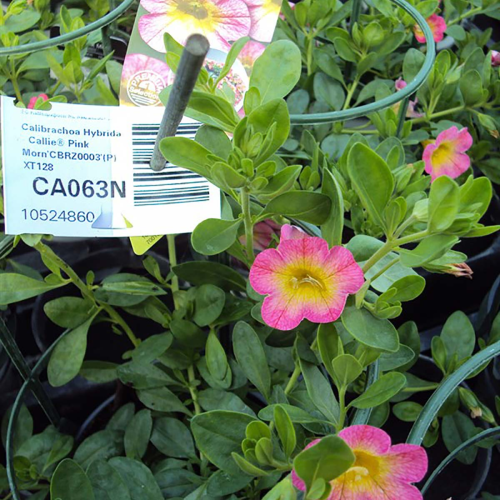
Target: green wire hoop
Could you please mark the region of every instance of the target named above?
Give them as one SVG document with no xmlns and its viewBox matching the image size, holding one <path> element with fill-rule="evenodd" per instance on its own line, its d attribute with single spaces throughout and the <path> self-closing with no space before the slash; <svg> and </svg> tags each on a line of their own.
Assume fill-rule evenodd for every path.
<svg viewBox="0 0 500 500">
<path fill-rule="evenodd" d="M 432 32 L 427 22 L 419 12 L 405 0 L 390 0 L 407 12 L 416 22 L 423 32 L 426 40 L 426 55 L 424 64 L 411 83 L 410 81 L 405 88 L 393 94 L 378 101 L 365 105 L 345 110 L 321 113 L 309 114 L 294 114 L 290 116 L 292 125 L 311 125 L 334 122 L 363 117 L 369 114 L 389 107 L 401 101 L 407 100 L 401 107 L 398 131 L 401 131 L 410 96 L 416 92 L 423 84 L 432 69 L 435 60 L 436 52 L 436 48 Z M 353 5 L 353 14 L 359 7 L 361 0 L 354 0 Z"/>
<path fill-rule="evenodd" d="M 0 56 L 4 56 L 22 54 L 28 53 L 53 47 L 67 43 L 104 27 L 112 23 L 133 4 L 135 0 L 123 0 L 119 6 L 112 10 L 105 16 L 75 31 L 46 40 L 10 47 L 0 47 Z"/>
</svg>

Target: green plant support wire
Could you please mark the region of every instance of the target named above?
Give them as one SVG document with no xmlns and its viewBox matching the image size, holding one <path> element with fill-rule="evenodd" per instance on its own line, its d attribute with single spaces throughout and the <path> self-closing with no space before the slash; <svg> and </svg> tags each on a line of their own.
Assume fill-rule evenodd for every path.
<svg viewBox="0 0 500 500">
<path fill-rule="evenodd" d="M 135 0 L 124 0 L 118 7 L 112 10 L 105 16 L 75 31 L 53 38 L 41 41 L 10 47 L 0 47 L 0 56 L 5 56 L 28 53 L 46 49 L 67 43 L 86 35 L 93 31 L 100 29 L 110 24 L 118 18 L 122 14 L 133 4 Z"/>
<path fill-rule="evenodd" d="M 496 356 L 500 355 L 500 340 L 479 352 L 472 357 L 453 373 L 443 380 L 439 386 L 428 400 L 414 424 L 407 439 L 407 443 L 412 444 L 421 445 L 426 433 L 440 409 L 445 403 L 454 390 L 468 377 L 485 365 Z"/>
<path fill-rule="evenodd" d="M 446 457 L 434 470 L 424 485 L 421 491 L 422 495 L 426 493 L 436 478 L 456 457 L 459 453 L 483 440 L 488 439 L 496 438 L 500 436 L 500 427 L 497 427 L 488 429 L 474 436 L 461 444 Z"/>
<path fill-rule="evenodd" d="M 60 336 L 41 356 L 24 382 L 14 402 L 10 416 L 7 429 L 6 446 L 7 477 L 13 500 L 22 500 L 18 491 L 15 476 L 15 471 L 13 463 L 14 455 L 14 448 L 13 450 L 15 426 L 17 418 L 26 393 L 30 389 L 31 381 L 37 379 L 40 373 L 47 363 L 56 345 L 72 330 L 68 329 L 60 335 Z"/>
<path fill-rule="evenodd" d="M 349 425 L 367 425 L 369 421 L 373 408 L 366 409 L 357 409 L 352 419 L 349 423 Z M 369 388 L 372 384 L 378 380 L 380 372 L 379 361 L 377 360 L 369 366 L 367 374 L 367 378 L 365 390 Z"/>
<path fill-rule="evenodd" d="M 393 94 L 378 101 L 365 105 L 345 110 L 322 113 L 308 114 L 294 114 L 290 116 L 292 125 L 311 125 L 341 121 L 367 116 L 369 114 L 389 107 L 403 100 L 403 102 L 400 107 L 398 129 L 401 132 L 410 96 L 416 92 L 423 84 L 432 69 L 436 54 L 436 49 L 432 32 L 428 24 L 421 14 L 412 6 L 404 0 L 390 0 L 404 10 L 413 18 L 423 31 L 426 41 L 426 55 L 424 63 L 422 67 L 413 80 L 403 89 L 398 91 Z M 355 0 L 353 3 L 352 17 L 356 19 L 356 10 L 361 5 L 361 0 Z"/>
</svg>

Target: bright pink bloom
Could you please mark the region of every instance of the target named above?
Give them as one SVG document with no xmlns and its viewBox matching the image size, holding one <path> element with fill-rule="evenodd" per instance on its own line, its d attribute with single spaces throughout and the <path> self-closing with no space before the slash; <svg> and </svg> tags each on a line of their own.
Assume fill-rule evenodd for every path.
<svg viewBox="0 0 500 500">
<path fill-rule="evenodd" d="M 447 175 L 451 178 L 456 178 L 466 171 L 470 166 L 470 158 L 465 152 L 472 146 L 473 140 L 467 128 L 464 128 L 459 131 L 456 125 L 438 134 L 435 142 L 426 146 L 423 153 L 423 159 L 425 163 L 425 171 L 430 174 L 433 182 L 439 176 Z"/>
<path fill-rule="evenodd" d="M 41 100 L 45 101 L 49 100 L 49 98 L 46 94 L 42 93 L 37 96 L 32 97 L 29 102 L 27 108 L 30 109 L 34 109 L 37 101 L 39 99 L 43 99 Z"/>
<path fill-rule="evenodd" d="M 416 118 L 424 116 L 422 113 L 418 113 L 415 109 L 415 107 L 418 103 L 418 99 L 416 97 L 414 101 L 409 100 L 406 116 L 408 118 Z M 407 85 L 407 82 L 400 77 L 395 81 L 395 87 L 397 91 L 404 89 Z M 398 113 L 401 103 L 397 103 L 394 107 L 394 112 Z"/>
<path fill-rule="evenodd" d="M 421 481 L 425 475 L 428 467 L 428 462 L 425 450 L 419 446 L 407 444 L 402 444 L 391 446 L 390 436 L 384 431 L 378 428 L 366 425 L 359 425 L 346 428 L 338 434 L 351 448 L 356 458 L 355 464 L 343 474 L 331 482 L 332 490 L 328 500 L 422 500 L 423 496 L 412 483 Z M 295 487 L 303 492 L 306 486 L 293 470 L 292 480 Z M 307 448 L 316 444 L 319 439 L 310 443 Z"/>
<path fill-rule="evenodd" d="M 167 31 L 175 40 L 184 45 L 186 40 L 191 34 L 198 33 L 203 34 L 209 40 L 211 48 L 226 51 L 230 50 L 231 42 L 249 35 L 252 23 L 249 10 L 244 0 L 141 0 L 141 4 L 149 13 L 140 18 L 138 27 L 141 38 L 150 46 L 158 52 L 166 52 L 164 44 L 164 35 Z"/>
<path fill-rule="evenodd" d="M 258 255 L 250 270 L 250 282 L 255 291 L 266 296 L 262 306 L 262 318 L 269 326 L 281 330 L 290 330 L 298 326 L 304 318 L 316 323 L 327 323 L 335 321 L 342 313 L 348 295 L 358 292 L 364 281 L 363 273 L 350 251 L 341 246 L 336 246 L 329 250 L 327 241 L 317 237 L 310 237 L 293 231 L 285 225 L 282 229 L 282 236 L 278 248 L 265 250 Z"/>
<path fill-rule="evenodd" d="M 493 50 L 491 52 L 491 63 L 493 67 L 495 67 L 500 66 L 500 52 Z"/>
<path fill-rule="evenodd" d="M 254 39 L 261 42 L 271 42 L 281 8 L 281 0 L 245 0 L 250 12 L 251 22 L 250 36 Z"/>
<path fill-rule="evenodd" d="M 444 37 L 444 33 L 447 28 L 444 18 L 436 14 L 434 14 L 427 18 L 426 20 L 432 31 L 434 40 L 436 43 L 441 41 Z M 414 33 L 416 38 L 418 42 L 422 43 L 426 42 L 423 32 L 417 23 L 414 27 Z"/>
</svg>

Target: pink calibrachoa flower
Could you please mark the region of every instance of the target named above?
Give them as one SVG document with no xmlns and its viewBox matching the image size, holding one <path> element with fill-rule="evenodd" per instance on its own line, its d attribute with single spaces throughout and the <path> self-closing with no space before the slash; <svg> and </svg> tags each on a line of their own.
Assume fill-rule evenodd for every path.
<svg viewBox="0 0 500 500">
<path fill-rule="evenodd" d="M 473 140 L 467 128 L 464 128 L 459 131 L 456 125 L 438 134 L 435 142 L 426 146 L 423 153 L 423 159 L 425 163 L 425 171 L 430 174 L 433 182 L 439 176 L 447 175 L 451 178 L 457 178 L 470 167 L 470 158 L 465 152 L 472 146 Z"/>
<path fill-rule="evenodd" d="M 332 490 L 328 500 L 422 500 L 423 496 L 412 483 L 421 481 L 425 475 L 428 467 L 428 462 L 425 450 L 421 446 L 407 444 L 391 445 L 391 438 L 386 432 L 378 428 L 367 425 L 359 425 L 346 428 L 338 434 L 351 448 L 356 458 L 354 465 L 342 475 L 331 482 Z M 306 486 L 293 470 L 292 480 L 295 487 L 303 492 Z M 318 443 L 319 439 L 309 443 L 308 448 Z"/>
<path fill-rule="evenodd" d="M 416 97 L 414 101 L 409 101 L 407 110 L 406 117 L 411 118 L 418 118 L 424 115 L 415 111 L 415 107 L 418 103 L 418 99 Z M 407 82 L 400 77 L 395 82 L 395 87 L 397 91 L 404 89 L 407 85 Z M 394 104 L 394 112 L 398 113 L 401 103 Z"/>
<path fill-rule="evenodd" d="M 262 44 L 258 42 L 252 41 L 248 41 L 245 45 L 238 56 L 238 58 L 243 65 L 246 71 L 249 73 L 253 67 L 256 60 L 261 56 L 264 51 L 266 47 Z"/>
<path fill-rule="evenodd" d="M 444 37 L 444 33 L 447 28 L 444 18 L 436 14 L 434 14 L 427 18 L 426 20 L 432 31 L 434 40 L 436 43 L 442 41 Z M 413 27 L 415 37 L 418 42 L 422 43 L 426 42 L 423 32 L 418 24 Z"/>
<path fill-rule="evenodd" d="M 251 37 L 261 42 L 271 42 L 281 8 L 281 0 L 245 0 L 250 12 L 251 20 L 252 22 L 250 32 Z"/>
<path fill-rule="evenodd" d="M 329 250 L 327 241 L 317 237 L 310 237 L 305 233 L 294 230 L 289 225 L 283 225 L 281 233 L 281 239 L 277 248 L 263 251 L 256 258 L 250 270 L 250 282 L 255 291 L 266 296 L 262 306 L 262 317 L 266 324 L 279 330 L 290 330 L 298 326 L 304 318 L 316 323 L 327 323 L 335 321 L 342 313 L 348 295 L 358 292 L 364 282 L 363 273 L 350 251 L 341 246 L 336 246 Z"/>
<path fill-rule="evenodd" d="M 194 33 L 203 34 L 209 40 L 211 48 L 226 51 L 230 49 L 230 42 L 249 35 L 252 23 L 248 7 L 244 0 L 141 0 L 141 4 L 149 13 L 140 18 L 138 27 L 141 38 L 154 49 L 162 53 L 166 52 L 164 44 L 164 35 L 167 31 L 175 40 L 184 45 L 188 37 Z"/>
<path fill-rule="evenodd" d="M 45 101 L 49 100 L 49 98 L 46 94 L 42 93 L 37 96 L 33 96 L 30 100 L 27 107 L 29 109 L 34 109 L 37 101 L 39 99 L 43 99 L 41 100 Z"/>
<path fill-rule="evenodd" d="M 493 67 L 495 67 L 500 66 L 500 52 L 493 50 L 491 52 L 491 63 Z"/>
</svg>

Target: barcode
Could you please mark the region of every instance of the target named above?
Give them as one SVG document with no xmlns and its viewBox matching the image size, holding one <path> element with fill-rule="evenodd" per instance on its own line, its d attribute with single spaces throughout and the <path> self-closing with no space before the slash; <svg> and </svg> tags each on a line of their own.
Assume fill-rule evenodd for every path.
<svg viewBox="0 0 500 500">
<path fill-rule="evenodd" d="M 159 128 L 159 124 L 132 124 L 133 161 L 133 172 L 134 206 L 168 205 L 209 201 L 209 183 L 204 177 L 185 169 L 166 162 L 164 171 L 154 172 L 149 165 L 153 152 L 155 141 Z M 195 123 L 180 123 L 176 135 L 193 139 L 201 124 Z"/>
</svg>

